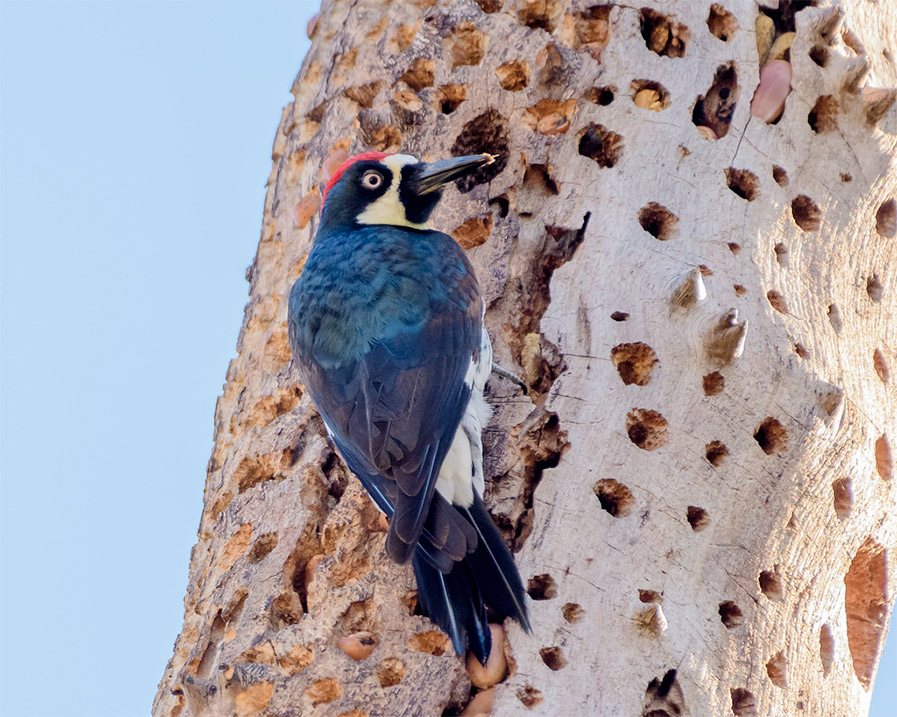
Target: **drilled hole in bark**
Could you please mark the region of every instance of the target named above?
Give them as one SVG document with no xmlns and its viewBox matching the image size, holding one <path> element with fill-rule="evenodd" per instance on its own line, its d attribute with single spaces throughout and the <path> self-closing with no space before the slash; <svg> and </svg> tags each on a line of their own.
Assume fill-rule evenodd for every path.
<svg viewBox="0 0 897 717">
<path fill-rule="evenodd" d="M 769 679 L 777 687 L 784 689 L 787 683 L 786 678 L 787 661 L 782 650 L 773 656 L 766 664 L 766 668 Z"/>
<path fill-rule="evenodd" d="M 573 43 L 574 49 L 588 52 L 592 57 L 600 62 L 601 52 L 609 43 L 611 36 L 611 26 L 609 20 L 609 16 L 613 6 L 609 4 L 591 6 L 573 16 L 574 34 Z"/>
<path fill-rule="evenodd" d="M 524 187 L 533 190 L 537 193 L 547 196 L 557 196 L 560 191 L 558 184 L 550 175 L 547 165 L 541 164 L 532 164 L 527 166 L 524 176 L 523 183 Z"/>
<path fill-rule="evenodd" d="M 525 88 L 529 83 L 529 68 L 528 63 L 524 60 L 513 60 L 505 63 L 496 68 L 496 73 L 498 77 L 500 86 L 505 90 L 510 91 L 519 91 Z"/>
<path fill-rule="evenodd" d="M 278 536 L 276 532 L 272 532 L 261 535 L 255 542 L 248 555 L 248 558 L 251 563 L 258 563 L 268 555 L 276 547 L 278 540 Z"/>
<path fill-rule="evenodd" d="M 725 171 L 727 185 L 731 191 L 740 197 L 749 201 L 753 201 L 757 196 L 759 192 L 759 179 L 754 173 L 747 170 L 742 170 L 729 167 Z"/>
<path fill-rule="evenodd" d="M 481 245 L 487 241 L 491 233 L 493 222 L 492 214 L 488 214 L 483 216 L 471 217 L 451 231 L 450 234 L 455 241 L 466 251 L 477 246 Z"/>
<path fill-rule="evenodd" d="M 873 352 L 873 367 L 880 380 L 884 383 L 889 383 L 889 368 L 886 362 L 883 354 L 880 349 L 876 348 Z"/>
<path fill-rule="evenodd" d="M 381 81 L 376 81 L 357 86 L 349 87 L 343 91 L 343 95 L 349 99 L 355 102 L 362 108 L 371 108 L 376 97 L 383 85 Z"/>
<path fill-rule="evenodd" d="M 758 714 L 756 700 L 753 694 L 749 691 L 743 688 L 736 688 L 731 690 L 732 711 L 735 717 L 756 717 Z"/>
<path fill-rule="evenodd" d="M 883 288 L 877 275 L 873 273 L 872 276 L 868 277 L 866 283 L 866 290 L 869 297 L 873 302 L 878 303 L 882 300 Z"/>
<path fill-rule="evenodd" d="M 830 674 L 834 656 L 834 641 L 831 629 L 828 624 L 824 624 L 820 629 L 820 657 L 825 678 Z"/>
<path fill-rule="evenodd" d="M 780 292 L 773 290 L 769 290 L 766 295 L 771 306 L 780 313 L 787 314 L 788 312 L 787 306 L 784 298 Z"/>
<path fill-rule="evenodd" d="M 780 600 L 782 596 L 782 585 L 780 576 L 777 569 L 772 571 L 765 570 L 760 572 L 758 578 L 758 582 L 762 593 L 768 598 L 772 600 Z"/>
<path fill-rule="evenodd" d="M 851 481 L 849 477 L 842 477 L 834 481 L 832 485 L 834 502 L 834 509 L 838 517 L 842 519 L 847 519 L 850 515 L 852 508 L 853 499 Z"/>
<path fill-rule="evenodd" d="M 698 532 L 706 528 L 710 521 L 708 513 L 705 509 L 695 506 L 688 506 L 686 515 L 688 523 L 689 523 L 693 531 Z"/>
<path fill-rule="evenodd" d="M 725 381 L 724 377 L 718 372 L 714 372 L 704 376 L 702 382 L 705 395 L 711 396 L 720 394 L 724 390 Z"/>
<path fill-rule="evenodd" d="M 572 70 L 565 55 L 561 53 L 556 43 L 550 42 L 537 53 L 535 61 L 536 75 L 541 85 L 550 88 L 567 84 L 569 74 Z"/>
<path fill-rule="evenodd" d="M 344 468 L 336 452 L 329 452 L 321 466 L 322 471 L 326 480 L 324 482 L 327 487 L 327 493 L 335 502 L 339 502 L 343 495 L 348 484 L 349 476 Z"/>
<path fill-rule="evenodd" d="M 411 64 L 404 74 L 399 79 L 405 82 L 413 91 L 418 92 L 424 88 L 433 86 L 435 74 L 435 60 L 427 58 L 417 58 Z"/>
<path fill-rule="evenodd" d="M 580 605 L 576 603 L 566 603 L 562 609 L 562 614 L 565 620 L 569 623 L 575 623 L 581 621 L 584 614 L 584 611 Z"/>
<path fill-rule="evenodd" d="M 852 175 L 849 173 L 843 172 L 839 174 L 839 176 L 840 180 L 845 183 L 848 183 L 852 181 Z"/>
<path fill-rule="evenodd" d="M 827 392 L 819 398 L 819 405 L 825 414 L 831 417 L 835 415 L 835 413 L 841 405 L 843 401 L 843 391 L 837 388 Z"/>
<path fill-rule="evenodd" d="M 674 58 L 684 57 L 689 42 L 691 38 L 689 29 L 684 25 L 673 20 L 668 16 L 649 8 L 643 8 L 640 12 L 640 30 L 648 48 L 659 55 Z"/>
<path fill-rule="evenodd" d="M 668 442 L 667 422 L 659 412 L 647 409 L 633 409 L 627 414 L 626 425 L 627 433 L 631 441 L 640 448 L 650 451 L 657 450 Z"/>
<path fill-rule="evenodd" d="M 856 554 L 845 578 L 845 603 L 847 619 L 847 637 L 855 674 L 866 690 L 870 688 L 871 680 L 880 654 L 881 640 L 887 616 L 887 562 L 884 548 L 868 537 Z"/>
<path fill-rule="evenodd" d="M 424 104 L 418 95 L 411 91 L 397 90 L 390 99 L 390 106 L 401 126 L 413 126 L 421 124 L 425 118 L 426 114 L 423 110 Z M 378 144 L 388 140 L 389 131 L 384 135 L 385 126 L 366 133 L 372 137 L 379 133 Z"/>
<path fill-rule="evenodd" d="M 825 95 L 819 97 L 813 107 L 808 114 L 808 124 L 815 133 L 824 133 L 836 131 L 838 127 L 837 121 L 838 103 L 836 99 L 830 95 Z"/>
<path fill-rule="evenodd" d="M 543 699 L 541 691 L 534 687 L 528 684 L 527 684 L 516 692 L 517 699 L 528 709 L 532 709 L 541 703 L 542 703 Z"/>
<path fill-rule="evenodd" d="M 836 304 L 830 304 L 827 313 L 831 324 L 836 333 L 840 333 L 842 326 L 842 322 L 840 312 Z"/>
<path fill-rule="evenodd" d="M 381 687 L 384 688 L 395 686 L 403 681 L 406 675 L 406 669 L 402 661 L 395 657 L 385 658 L 377 667 L 376 672 L 377 678 Z"/>
<path fill-rule="evenodd" d="M 248 456 L 243 458 L 235 470 L 233 475 L 238 485 L 238 492 L 242 493 L 262 482 L 283 478 L 282 474 L 276 476 L 276 467 L 279 463 L 274 454 L 266 454 L 255 456 Z"/>
<path fill-rule="evenodd" d="M 781 423 L 777 419 L 770 417 L 766 417 L 760 424 L 754 434 L 754 438 L 766 455 L 780 454 L 784 453 L 787 448 L 788 436 L 787 431 Z"/>
<path fill-rule="evenodd" d="M 307 567 L 315 556 L 321 555 L 322 551 L 318 536 L 317 525 L 310 524 L 299 539 L 295 547 L 283 565 L 283 575 L 287 586 L 292 591 L 283 594 L 274 601 L 271 617 L 285 624 L 295 624 L 303 614 L 308 612 L 307 593 L 309 580 Z"/>
<path fill-rule="evenodd" d="M 317 680 L 308 685 L 303 692 L 303 697 L 311 701 L 313 707 L 335 701 L 342 697 L 345 692 L 339 682 L 335 678 L 329 677 Z M 249 689 L 239 694 L 246 695 L 249 691 Z"/>
<path fill-rule="evenodd" d="M 480 30 L 472 22 L 460 22 L 444 40 L 444 53 L 450 61 L 452 70 L 460 66 L 472 66 L 479 65 L 482 61 L 488 46 L 489 38 L 487 34 Z"/>
<path fill-rule="evenodd" d="M 528 580 L 527 587 L 527 594 L 534 600 L 547 600 L 555 598 L 558 593 L 557 584 L 550 574 L 545 573 L 534 576 Z"/>
<path fill-rule="evenodd" d="M 659 240 L 665 241 L 675 236 L 679 220 L 678 217 L 657 202 L 650 202 L 639 211 L 638 217 L 641 227 L 650 234 Z"/>
<path fill-rule="evenodd" d="M 256 426 L 267 425 L 275 419 L 292 411 L 298 404 L 302 396 L 302 391 L 297 385 L 284 390 L 278 391 L 270 395 L 262 397 L 253 408 L 249 418 L 249 424 Z M 310 198 L 314 206 L 311 214 L 317 211 L 320 204 L 320 197 L 314 193 L 305 198 Z"/>
<path fill-rule="evenodd" d="M 708 29 L 715 37 L 727 43 L 738 30 L 738 26 L 736 18 L 722 6 L 716 3 L 712 3 L 707 19 Z"/>
<path fill-rule="evenodd" d="M 735 629 L 743 623 L 743 614 L 739 606 L 734 601 L 724 601 L 719 604 L 718 611 L 721 621 L 727 629 Z"/>
<path fill-rule="evenodd" d="M 650 382 L 653 370 L 659 362 L 653 349 L 649 346 L 641 342 L 623 344 L 613 347 L 611 351 L 611 359 L 613 364 L 617 369 L 621 379 L 625 385 L 645 386 Z"/>
<path fill-rule="evenodd" d="M 713 82 L 706 94 L 698 97 L 692 112 L 692 122 L 699 128 L 705 128 L 710 131 L 703 133 L 710 139 L 720 139 L 728 133 L 739 95 L 740 91 L 737 81 L 737 73 L 733 63 L 720 66 L 716 71 Z"/>
<path fill-rule="evenodd" d="M 467 85 L 448 84 L 440 86 L 434 94 L 437 106 L 442 114 L 450 114 L 459 108 L 462 103 L 467 99 Z"/>
<path fill-rule="evenodd" d="M 662 678 L 653 678 L 649 684 L 646 690 L 641 717 L 671 717 L 675 715 L 683 715 L 688 713 L 684 698 L 684 694 L 677 680 L 677 673 L 676 669 L 669 669 Z"/>
<path fill-rule="evenodd" d="M 883 480 L 891 480 L 893 476 L 893 468 L 891 448 L 887 434 L 883 434 L 876 440 L 875 447 L 875 458 L 876 468 L 879 475 Z"/>
<path fill-rule="evenodd" d="M 740 244 L 733 242 L 727 242 L 727 246 L 732 254 L 735 255 L 739 254 L 741 250 Z"/>
<path fill-rule="evenodd" d="M 611 319 L 618 322 L 626 321 L 629 317 L 629 313 L 618 311 L 614 311 L 610 316 Z"/>
<path fill-rule="evenodd" d="M 821 211 L 812 199 L 805 195 L 799 195 L 792 200 L 791 207 L 792 215 L 795 222 L 801 229 L 808 232 L 817 230 L 821 224 Z"/>
<path fill-rule="evenodd" d="M 556 646 L 544 647 L 539 650 L 540 657 L 546 665 L 553 671 L 558 671 L 567 665 L 567 661 L 563 655 L 560 647 Z"/>
<path fill-rule="evenodd" d="M 491 164 L 480 168 L 470 175 L 456 180 L 457 187 L 463 193 L 468 192 L 478 185 L 488 183 L 500 174 L 506 166 L 509 148 L 509 134 L 506 120 L 497 111 L 490 109 L 467 123 L 456 139 L 451 149 L 451 155 L 456 157 L 484 153 L 489 153 L 496 156 L 496 160 Z"/>
<path fill-rule="evenodd" d="M 414 651 L 426 653 L 435 656 L 441 656 L 447 652 L 451 647 L 451 642 L 445 634 L 437 630 L 430 630 L 423 632 L 414 634 L 409 638 L 408 643 L 409 648 Z"/>
<path fill-rule="evenodd" d="M 797 356 L 802 359 L 805 360 L 809 359 L 810 355 L 807 349 L 800 343 L 796 342 L 794 345 L 794 350 Z"/>
<path fill-rule="evenodd" d="M 503 0 L 475 0 L 475 1 L 485 13 L 490 14 L 498 12 L 502 9 Z"/>
<path fill-rule="evenodd" d="M 415 589 L 404 593 L 400 599 L 409 616 L 423 616 L 423 611 L 419 600 L 418 593 Z"/>
<path fill-rule="evenodd" d="M 635 503 L 633 495 L 627 486 L 612 479 L 601 479 L 593 485 L 593 491 L 598 498 L 602 509 L 617 518 L 627 516 L 631 511 Z"/>
<path fill-rule="evenodd" d="M 796 13 L 808 7 L 815 7 L 817 4 L 817 0 L 781 0 L 778 4 L 777 8 L 760 6 L 760 11 L 772 19 L 777 35 L 789 32 L 794 32 L 796 29 L 796 22 L 795 17 Z M 829 39 L 826 35 L 822 36 Z"/>
<path fill-rule="evenodd" d="M 420 28 L 421 22 L 419 19 L 416 23 L 402 24 L 397 27 L 396 31 L 392 37 L 388 46 L 391 53 L 403 52 L 408 49 L 416 36 Z"/>
<path fill-rule="evenodd" d="M 602 168 L 612 168 L 620 160 L 622 152 L 622 136 L 609 130 L 600 124 L 590 123 L 583 133 L 579 142 L 579 153 L 593 160 Z"/>
<path fill-rule="evenodd" d="M 658 591 L 646 589 L 638 589 L 639 599 L 642 603 L 662 603 L 662 596 Z"/>
<path fill-rule="evenodd" d="M 707 444 L 705 454 L 708 461 L 715 467 L 722 465 L 725 459 L 730 454 L 728 449 L 721 441 L 713 441 Z"/>
<path fill-rule="evenodd" d="M 828 48 L 824 45 L 820 44 L 816 44 L 809 51 L 809 56 L 814 63 L 821 67 L 825 67 L 828 63 L 830 54 Z"/>
<path fill-rule="evenodd" d="M 888 238 L 893 238 L 897 233 L 897 201 L 892 198 L 882 203 L 876 213 L 876 230 L 879 235 Z"/>
<path fill-rule="evenodd" d="M 776 260 L 779 265 L 786 267 L 788 266 L 788 251 L 787 246 L 780 242 L 774 246 L 774 252 L 776 256 Z"/>
<path fill-rule="evenodd" d="M 591 88 L 585 93 L 584 98 L 588 101 L 601 106 L 606 106 L 611 104 L 615 100 L 616 87 L 612 86 L 604 86 L 600 87 L 595 87 Z"/>
<path fill-rule="evenodd" d="M 788 185 L 788 176 L 786 170 L 778 165 L 773 165 L 772 172 L 773 178 L 779 186 L 784 187 Z"/>
<path fill-rule="evenodd" d="M 641 79 L 639 80 L 633 80 L 630 85 L 630 90 L 632 94 L 633 102 L 636 106 L 641 108 L 659 112 L 670 106 L 670 98 L 668 90 L 659 83 L 654 81 Z"/>
<path fill-rule="evenodd" d="M 324 101 L 307 112 L 306 119 L 309 123 L 318 124 L 322 121 L 328 105 L 328 101 Z"/>
<path fill-rule="evenodd" d="M 551 3 L 540 0 L 523 0 L 518 5 L 518 21 L 522 24 L 532 29 L 542 29 L 549 33 L 554 31 L 560 12 L 557 3 Z"/>
<path fill-rule="evenodd" d="M 742 285 L 736 283 L 733 287 L 736 296 L 742 296 L 747 293 L 747 288 Z"/>
</svg>

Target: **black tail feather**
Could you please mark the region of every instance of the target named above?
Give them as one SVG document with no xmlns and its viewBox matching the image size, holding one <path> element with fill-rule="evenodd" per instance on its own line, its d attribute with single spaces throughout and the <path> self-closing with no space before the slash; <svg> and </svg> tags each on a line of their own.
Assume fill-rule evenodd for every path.
<svg viewBox="0 0 897 717">
<path fill-rule="evenodd" d="M 519 574 L 509 551 L 480 498 L 476 496 L 471 508 L 459 510 L 474 527 L 478 535 L 477 548 L 464 559 L 453 564 L 449 572 L 444 573 L 435 566 L 431 550 L 424 544 L 419 545 L 413 559 L 414 572 L 417 580 L 420 603 L 424 613 L 448 634 L 457 653 L 462 654 L 467 646 L 480 662 L 485 664 L 491 650 L 491 637 L 485 610 L 486 605 L 501 618 L 510 617 L 516 620 L 529 632 L 530 628 L 525 602 L 525 594 Z"/>
<path fill-rule="evenodd" d="M 469 519 L 478 533 L 479 541 L 476 551 L 468 559 L 475 575 L 481 578 L 478 581 L 485 603 L 504 617 L 510 617 L 516 620 L 527 632 L 531 632 L 525 600 L 525 591 L 519 573 L 509 550 L 480 497 L 476 494 L 474 502 L 468 509 L 460 509 Z"/>
</svg>

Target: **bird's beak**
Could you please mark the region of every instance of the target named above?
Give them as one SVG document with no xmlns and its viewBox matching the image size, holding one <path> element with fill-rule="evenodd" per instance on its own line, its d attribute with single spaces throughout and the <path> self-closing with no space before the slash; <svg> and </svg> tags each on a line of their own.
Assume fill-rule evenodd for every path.
<svg viewBox="0 0 897 717">
<path fill-rule="evenodd" d="M 495 156 L 488 154 L 479 154 L 452 158 L 419 165 L 410 183 L 412 191 L 419 195 L 431 193 L 440 189 L 449 182 L 469 174 L 482 167 L 491 164 L 495 161 Z"/>
</svg>

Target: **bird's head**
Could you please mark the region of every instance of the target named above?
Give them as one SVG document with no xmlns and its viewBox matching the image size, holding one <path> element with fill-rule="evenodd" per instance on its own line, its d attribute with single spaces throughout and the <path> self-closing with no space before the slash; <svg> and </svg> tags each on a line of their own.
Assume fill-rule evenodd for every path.
<svg viewBox="0 0 897 717">
<path fill-rule="evenodd" d="M 410 155 L 370 152 L 351 157 L 334 172 L 323 191 L 321 227 L 384 224 L 427 230 L 427 220 L 440 198 L 442 188 L 448 183 L 494 161 L 492 155 L 484 154 L 458 157 L 425 163 Z"/>
</svg>

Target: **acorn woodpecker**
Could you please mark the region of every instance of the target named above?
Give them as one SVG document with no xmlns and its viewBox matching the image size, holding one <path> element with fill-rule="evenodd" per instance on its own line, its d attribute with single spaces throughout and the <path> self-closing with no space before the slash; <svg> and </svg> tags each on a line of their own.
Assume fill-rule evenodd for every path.
<svg viewBox="0 0 897 717">
<path fill-rule="evenodd" d="M 486 606 L 497 620 L 510 616 L 530 631 L 523 586 L 512 556 L 483 503 L 482 429 L 492 413 L 482 394 L 492 366 L 492 347 L 483 323 L 485 307 L 473 269 L 461 247 L 448 235 L 428 228 L 427 222 L 446 184 L 494 161 L 488 153 L 424 163 L 409 155 L 371 152 L 351 157 L 334 172 L 323 192 L 320 224 L 301 276 L 292 287 L 289 304 L 290 341 L 298 373 L 343 458 L 390 521 L 385 546 L 390 557 L 401 564 L 412 558 L 422 610 L 450 636 L 455 650 L 460 655 L 466 647 L 484 664 L 492 648 Z"/>
</svg>

